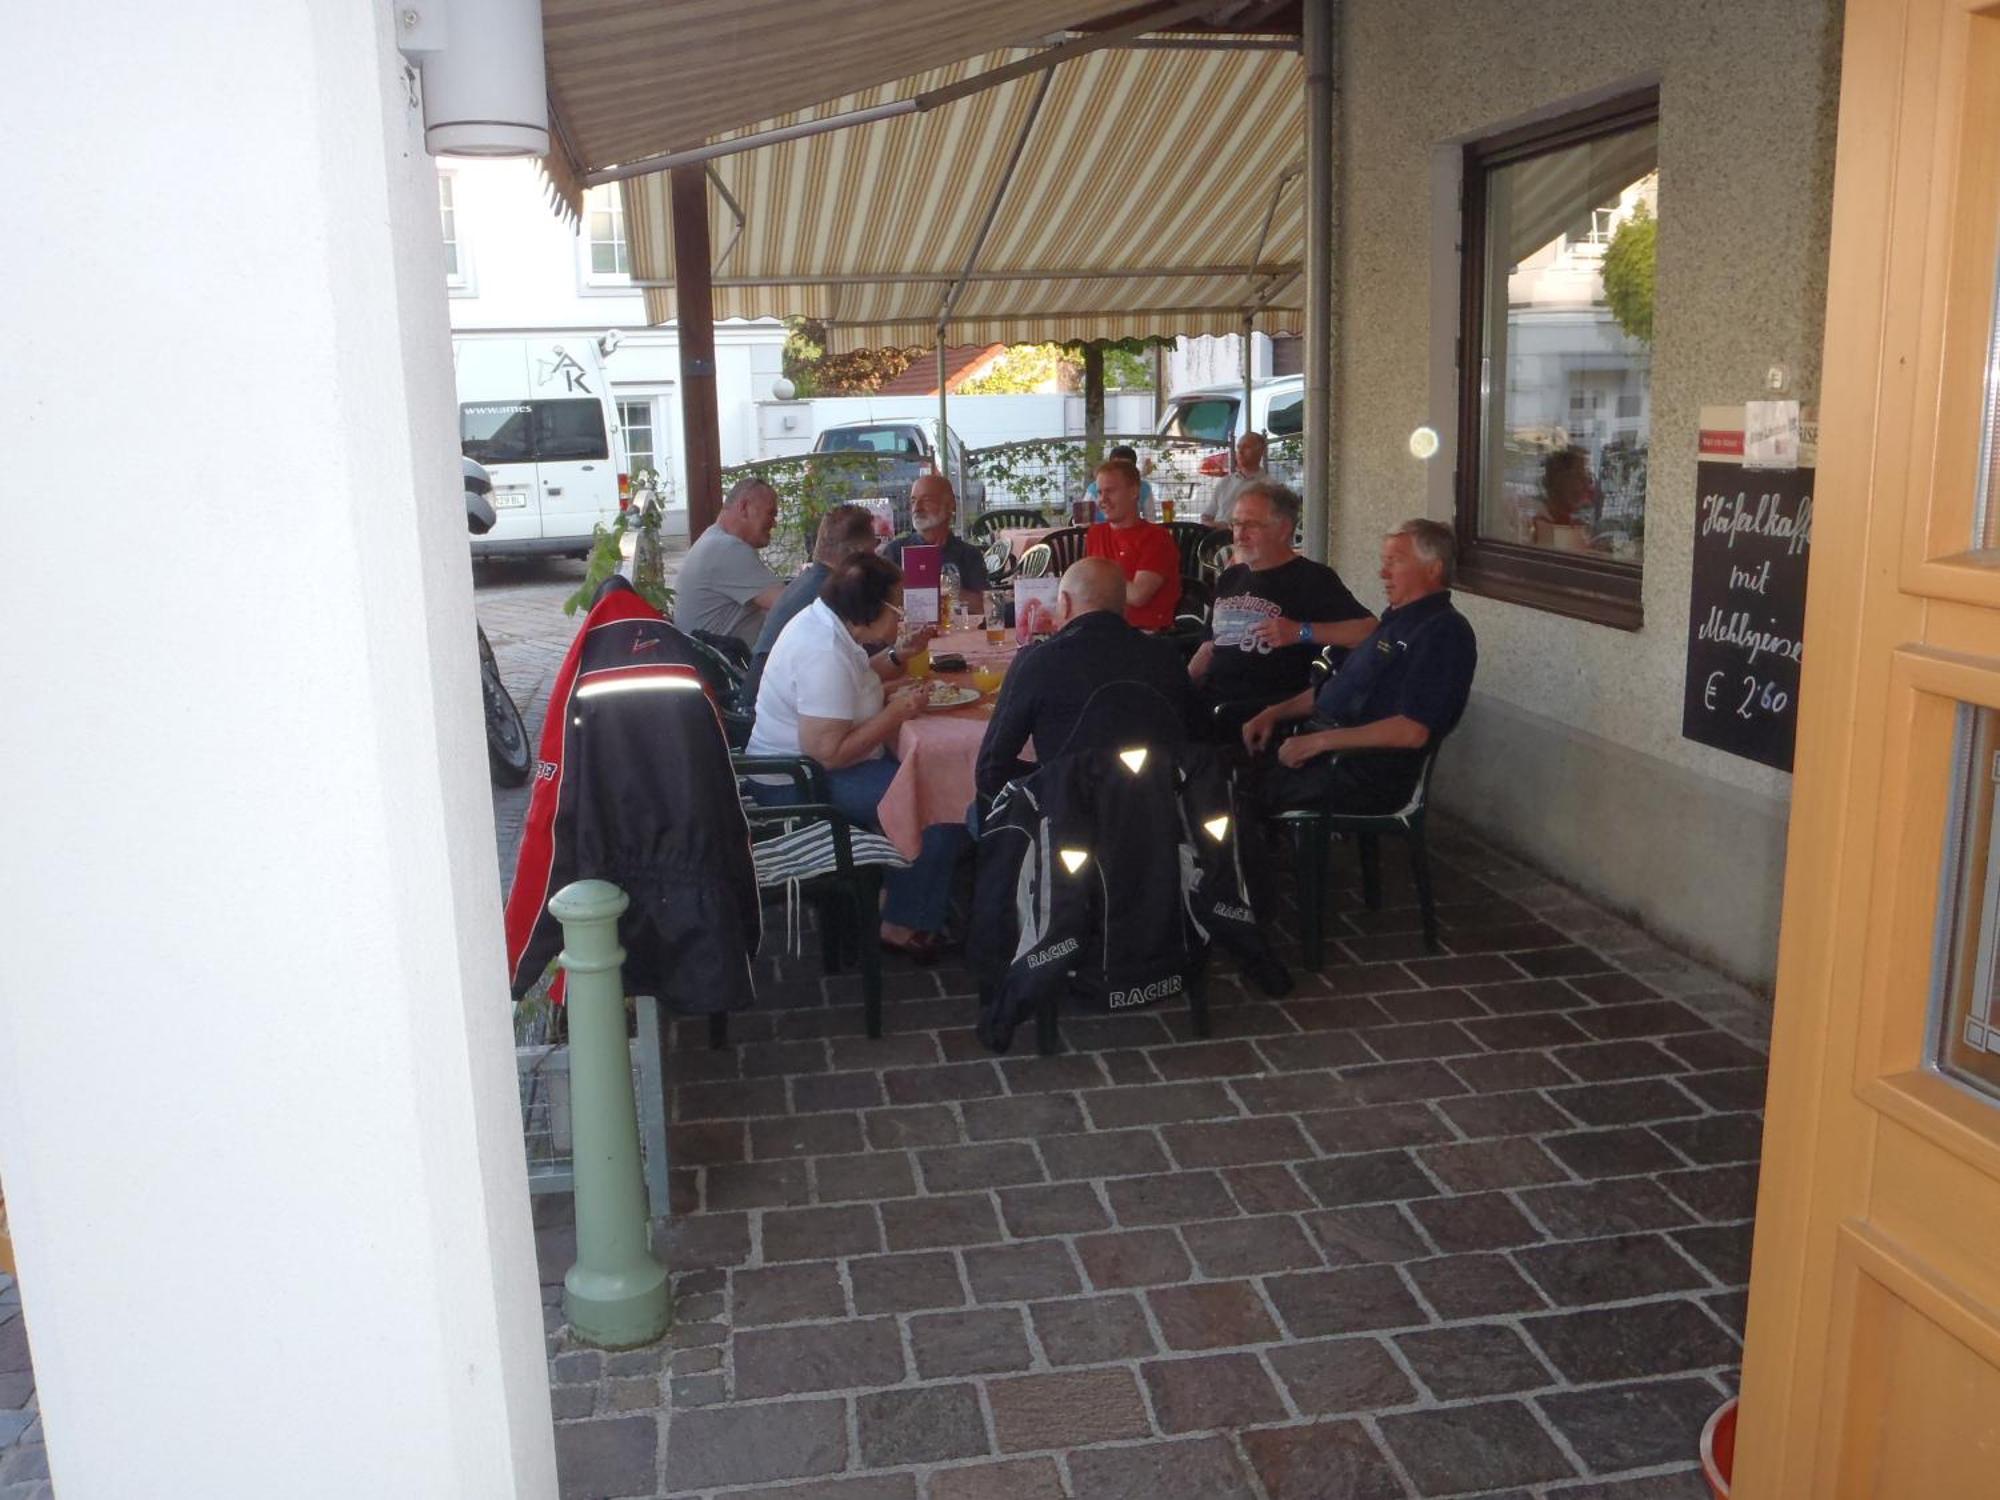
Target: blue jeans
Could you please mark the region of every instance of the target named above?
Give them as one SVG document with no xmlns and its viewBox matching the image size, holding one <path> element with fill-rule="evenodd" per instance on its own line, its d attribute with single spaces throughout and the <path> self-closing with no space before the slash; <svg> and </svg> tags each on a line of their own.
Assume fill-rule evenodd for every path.
<svg viewBox="0 0 2000 1500">
<path fill-rule="evenodd" d="M 924 829 L 919 855 L 907 869 L 885 868 L 883 921 L 921 931 L 939 931 L 946 925 L 954 866 L 969 837 L 962 825 L 932 825 Z M 899 761 L 887 755 L 854 765 L 824 772 L 833 806 L 850 821 L 879 834 L 878 806 L 899 768 Z M 794 786 L 758 785 L 751 793 L 761 805 L 784 806 L 803 800 Z"/>
</svg>

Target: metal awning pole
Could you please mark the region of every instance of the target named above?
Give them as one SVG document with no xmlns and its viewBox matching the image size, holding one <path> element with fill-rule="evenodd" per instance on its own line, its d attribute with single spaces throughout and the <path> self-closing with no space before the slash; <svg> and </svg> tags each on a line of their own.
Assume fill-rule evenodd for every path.
<svg viewBox="0 0 2000 1500">
<path fill-rule="evenodd" d="M 671 228 L 677 277 L 675 319 L 678 338 L 682 440 L 690 543 L 715 521 L 721 509 L 722 494 L 713 311 L 710 277 L 711 255 L 706 174 L 700 166 L 677 168 L 670 177 Z"/>
<path fill-rule="evenodd" d="M 1305 274 L 1306 278 L 1303 517 L 1305 554 L 1324 563 L 1330 554 L 1333 429 L 1333 155 L 1335 122 L 1336 0 L 1303 0 L 1303 25 L 1306 96 Z"/>
</svg>

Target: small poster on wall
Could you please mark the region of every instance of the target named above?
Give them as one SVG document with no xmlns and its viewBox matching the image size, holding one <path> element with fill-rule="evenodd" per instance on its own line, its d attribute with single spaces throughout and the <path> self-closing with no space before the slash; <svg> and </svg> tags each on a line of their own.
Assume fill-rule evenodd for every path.
<svg viewBox="0 0 2000 1500">
<path fill-rule="evenodd" d="M 1789 402 L 1790 413 L 1759 412 L 1755 456 L 1765 467 L 1746 464 L 1746 412 L 1740 405 L 1702 409 L 1682 730 L 1683 736 L 1788 772 L 1792 767 L 1796 736 L 1806 586 L 1812 527 L 1816 424 Z"/>
</svg>

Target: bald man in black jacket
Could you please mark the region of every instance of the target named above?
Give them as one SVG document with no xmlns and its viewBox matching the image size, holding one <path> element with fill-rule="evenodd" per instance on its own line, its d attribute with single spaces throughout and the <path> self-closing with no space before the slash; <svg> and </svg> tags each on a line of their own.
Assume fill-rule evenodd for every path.
<svg viewBox="0 0 2000 1500">
<path fill-rule="evenodd" d="M 1040 763 L 1075 749 L 1122 748 L 1127 742 L 1184 744 L 1190 691 L 1185 662 L 1173 644 L 1135 629 L 1124 618 L 1126 581 L 1115 561 L 1085 557 L 1064 573 L 1058 603 L 1058 630 L 1050 639 L 1023 650 L 1010 668 L 980 749 L 975 784 L 981 800 L 990 799 L 1007 783 L 1033 768 L 1018 757 L 1031 738 Z"/>
</svg>

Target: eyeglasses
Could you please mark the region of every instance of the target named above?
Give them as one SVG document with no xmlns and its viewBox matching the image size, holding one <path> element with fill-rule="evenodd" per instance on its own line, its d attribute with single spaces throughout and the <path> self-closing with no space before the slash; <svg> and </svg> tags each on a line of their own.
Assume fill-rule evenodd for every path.
<svg viewBox="0 0 2000 1500">
<path fill-rule="evenodd" d="M 1232 530 L 1255 529 L 1266 528 L 1280 524 L 1280 519 L 1276 518 L 1261 520 L 1232 518 L 1229 524 Z"/>
</svg>

